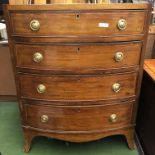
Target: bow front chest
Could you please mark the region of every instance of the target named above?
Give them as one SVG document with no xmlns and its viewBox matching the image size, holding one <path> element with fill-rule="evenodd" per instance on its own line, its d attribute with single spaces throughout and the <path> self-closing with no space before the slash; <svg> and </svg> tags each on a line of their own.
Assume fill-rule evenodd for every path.
<svg viewBox="0 0 155 155">
<path fill-rule="evenodd" d="M 5 5 L 5 13 L 8 30 L 9 42 L 16 81 L 17 92 L 22 121 L 22 126 L 25 139 L 25 143 L 24 147 L 26 152 L 29 151 L 32 139 L 36 136 L 44 136 L 74 142 L 86 142 L 99 139 L 112 135 L 125 135 L 129 148 L 134 149 L 134 142 L 133 138 L 137 106 L 142 76 L 143 59 L 146 41 L 150 8 L 149 4 L 55 4 L 51 5 Z"/>
</svg>

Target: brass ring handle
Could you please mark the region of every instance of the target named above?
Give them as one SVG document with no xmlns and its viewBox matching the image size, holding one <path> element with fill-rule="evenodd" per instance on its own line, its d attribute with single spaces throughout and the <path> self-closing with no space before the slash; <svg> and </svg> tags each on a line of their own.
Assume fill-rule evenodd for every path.
<svg viewBox="0 0 155 155">
<path fill-rule="evenodd" d="M 40 28 L 40 22 L 37 20 L 33 19 L 30 23 L 30 27 L 32 31 L 38 31 Z"/>
<path fill-rule="evenodd" d="M 117 122 L 118 119 L 116 114 L 111 114 L 110 117 L 110 122 L 114 123 Z"/>
<path fill-rule="evenodd" d="M 40 93 L 40 94 L 45 92 L 46 90 L 46 86 L 42 84 L 39 84 L 37 87 L 37 92 Z"/>
<path fill-rule="evenodd" d="M 114 83 L 112 86 L 112 90 L 117 93 L 118 92 L 120 91 L 121 87 L 122 86 L 118 83 Z"/>
<path fill-rule="evenodd" d="M 120 19 L 117 24 L 119 30 L 125 30 L 127 26 L 127 21 L 124 19 Z"/>
<path fill-rule="evenodd" d="M 49 119 L 47 115 L 42 115 L 41 118 L 41 122 L 43 123 L 47 123 Z"/>
<path fill-rule="evenodd" d="M 121 52 L 116 52 L 114 58 L 116 62 L 119 62 L 123 60 L 124 58 L 124 54 Z"/>
<path fill-rule="evenodd" d="M 37 62 L 41 62 L 43 59 L 43 55 L 41 53 L 37 52 L 33 54 L 33 61 L 39 63 Z"/>
</svg>

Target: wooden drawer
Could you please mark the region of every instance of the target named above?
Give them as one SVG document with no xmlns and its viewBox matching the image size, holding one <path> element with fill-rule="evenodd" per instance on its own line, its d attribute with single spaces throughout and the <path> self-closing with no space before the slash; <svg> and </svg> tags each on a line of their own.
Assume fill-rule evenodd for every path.
<svg viewBox="0 0 155 155">
<path fill-rule="evenodd" d="M 68 106 L 62 107 L 56 106 L 40 105 L 42 106 L 36 105 L 30 105 L 28 104 L 24 105 L 25 116 L 24 117 L 24 125 L 48 130 L 57 130 L 65 132 L 65 131 L 69 132 L 70 131 L 84 131 L 95 130 L 100 131 L 108 129 L 112 130 L 114 128 L 119 128 L 127 126 L 129 126 L 131 122 L 132 104 L 133 103 L 128 103 L 130 104 L 123 104 L 108 106 L 96 106 L 74 107 Z"/>
<path fill-rule="evenodd" d="M 21 93 L 21 97 L 24 98 L 37 99 L 61 101 L 86 101 L 93 100 L 114 99 L 130 97 L 135 95 L 136 81 L 137 77 L 137 73 L 131 73 L 129 74 L 114 75 L 110 75 L 104 76 L 105 75 L 91 76 L 69 76 L 65 75 L 59 76 L 53 76 L 47 77 L 49 76 L 29 75 L 20 75 L 19 78 L 20 87 Z M 119 91 L 119 87 L 120 85 L 120 89 Z"/>
<path fill-rule="evenodd" d="M 116 35 L 127 35 L 142 34 L 144 29 L 143 30 L 143 26 L 145 21 L 145 14 L 147 14 L 143 11 L 118 11 L 101 11 L 97 12 L 93 11 L 89 12 L 78 11 L 74 12 L 75 11 L 69 12 L 70 11 L 63 12 L 53 11 L 41 12 L 41 10 L 38 12 L 12 12 L 10 15 L 11 21 L 12 33 L 13 35 L 30 36 L 42 36 L 63 37 L 67 36 L 69 37 L 73 36 L 86 37 L 90 37 Z M 118 27 L 118 22 L 121 18 L 122 19 L 126 21 L 123 21 L 126 26 L 125 30 L 120 30 Z M 32 30 L 32 28 L 30 28 L 30 24 L 34 28 L 39 30 Z M 121 27 L 123 25 L 121 21 L 120 23 Z"/>
<path fill-rule="evenodd" d="M 131 67 L 138 66 L 140 57 L 141 47 L 141 43 L 139 42 L 132 42 L 130 43 L 120 43 L 98 44 L 94 44 L 64 45 L 26 45 L 16 44 L 15 48 L 16 50 L 16 56 L 17 62 L 16 66 L 20 68 L 24 68 L 42 70 L 62 71 L 65 72 L 86 72 L 99 71 L 113 69 L 117 69 Z"/>
</svg>

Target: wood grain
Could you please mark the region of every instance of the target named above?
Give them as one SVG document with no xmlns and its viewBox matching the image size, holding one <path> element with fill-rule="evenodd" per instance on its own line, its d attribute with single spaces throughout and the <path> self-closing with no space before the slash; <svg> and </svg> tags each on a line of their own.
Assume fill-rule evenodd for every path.
<svg viewBox="0 0 155 155">
<path fill-rule="evenodd" d="M 136 73 L 132 73 L 130 74 L 119 75 L 99 76 L 64 76 L 66 75 L 60 76 L 43 76 L 35 75 L 37 76 L 29 75 L 20 75 L 19 78 L 21 94 L 21 97 L 33 99 L 58 100 L 72 101 L 76 101 L 85 100 L 83 101 L 92 100 L 112 99 L 115 98 L 126 98 L 136 94 L 135 93 L 137 75 Z M 41 94 L 37 92 L 37 88 L 39 84 L 44 84 L 46 87 L 46 92 Z M 121 90 L 117 93 L 115 93 L 112 89 L 112 85 L 115 83 L 119 83 L 121 86 Z"/>
<path fill-rule="evenodd" d="M 131 43 L 119 43 L 113 44 L 115 43 L 103 44 L 79 44 L 75 45 L 61 44 L 57 46 L 55 45 L 49 46 L 45 44 L 46 45 L 31 45 L 17 44 L 15 47 L 16 51 L 17 67 L 22 68 L 33 69 L 44 70 L 48 70 L 68 72 L 68 71 L 73 72 L 77 72 L 81 73 L 87 72 L 91 72 L 91 70 L 97 70 L 95 71 L 103 70 L 118 69 L 126 67 L 135 67 L 139 65 L 141 47 L 141 43 L 139 42 L 135 42 Z M 37 52 L 38 52 L 43 55 L 43 59 L 42 61 L 37 63 L 33 61 L 33 55 Z M 118 52 L 122 52 L 124 56 L 123 60 L 119 62 L 118 63 L 115 59 L 115 54 Z"/>
<path fill-rule="evenodd" d="M 111 11 L 89 12 L 91 11 L 85 12 L 76 12 L 78 11 L 70 12 L 55 12 L 51 11 L 53 12 L 36 12 L 32 13 L 28 12 L 23 12 L 25 13 L 20 12 L 12 13 L 10 14 L 12 23 L 12 27 L 13 31 L 12 34 L 27 36 L 31 35 L 34 36 L 42 35 L 51 36 L 55 36 L 59 37 L 66 36 L 94 36 L 94 37 L 102 34 L 104 36 L 121 34 L 122 35 L 129 34 L 127 35 L 138 34 L 143 34 L 144 28 L 145 12 L 143 11 Z M 37 31 L 32 31 L 29 26 L 31 21 L 31 20 L 35 19 L 39 21 L 40 23 L 40 29 Z M 126 19 L 127 23 L 127 27 L 125 30 L 121 31 L 117 28 L 117 23 L 121 18 Z M 99 23 L 106 23 L 110 26 L 106 27 L 101 27 L 100 28 Z"/>
<path fill-rule="evenodd" d="M 8 26 L 8 33 L 13 65 L 15 73 L 19 104 L 22 120 L 24 132 L 25 142 L 24 148 L 27 153 L 30 149 L 31 142 L 34 137 L 39 135 L 75 142 L 84 142 L 99 139 L 111 135 L 121 134 L 125 135 L 130 149 L 134 149 L 134 128 L 142 77 L 144 55 L 148 30 L 149 17 L 151 9 L 151 5 L 145 4 L 81 4 L 54 4 L 52 5 L 6 5 L 5 10 L 6 22 Z M 120 48 L 125 51 L 124 61 L 120 63 L 113 62 L 114 53 Z M 43 62 L 36 64 L 32 62 L 32 55 L 37 51 L 42 53 L 44 57 Z M 107 117 L 112 113 L 116 113 L 122 118 L 114 125 L 109 124 Z M 30 30 L 30 20 L 37 19 L 40 23 L 40 29 L 37 31 Z M 122 18 L 127 21 L 127 28 L 124 30 L 118 30 L 117 22 Z M 40 117 L 44 112 L 48 114 L 50 119 L 48 123 L 43 125 L 40 122 Z M 112 89 L 112 85 L 116 82 L 121 84 L 121 90 L 116 94 Z M 43 93 L 38 93 L 37 88 L 38 84 L 44 84 L 47 90 Z M 109 25 L 103 28 L 98 25 Z M 52 119 L 55 121 L 53 126 Z M 99 70 L 105 70 L 100 73 Z"/>
<path fill-rule="evenodd" d="M 24 105 L 25 114 L 24 123 L 27 126 L 38 128 L 46 130 L 52 130 L 56 132 L 64 133 L 81 132 L 102 132 L 106 130 L 110 130 L 112 128 L 119 128 L 129 126 L 131 119 L 132 103 L 128 103 L 130 104 L 124 104 L 109 106 L 91 106 L 75 107 L 77 106 L 69 107 L 65 106 L 63 107 L 55 106 L 32 105 Z M 113 113 L 117 115 L 117 121 L 114 123 L 110 121 L 110 117 Z M 47 115 L 49 119 L 48 118 L 48 122 L 44 123 L 41 122 L 41 116 L 43 115 Z"/>
<path fill-rule="evenodd" d="M 26 11 L 32 11 L 36 10 L 40 11 L 40 10 L 44 11 L 51 10 L 83 10 L 103 10 L 136 10 L 145 10 L 147 11 L 151 6 L 151 4 L 147 4 L 139 3 L 140 4 L 125 3 L 121 4 L 117 3 L 118 4 L 114 3 L 110 4 L 78 4 L 67 4 L 61 5 L 63 4 L 46 5 L 19 5 L 6 5 L 6 9 L 7 9 L 11 11 L 15 10 L 17 11 L 21 10 Z"/>
<path fill-rule="evenodd" d="M 133 126 L 126 128 L 108 131 L 109 132 L 93 133 L 81 134 L 61 133 L 63 134 L 58 133 L 48 132 L 44 132 L 44 130 L 36 130 L 38 129 L 23 126 L 23 128 L 25 140 L 24 150 L 25 152 L 29 152 L 31 148 L 31 143 L 34 137 L 35 138 L 37 136 L 47 136 L 49 137 L 58 139 L 67 141 L 76 142 L 87 142 L 89 141 L 101 139 L 101 138 L 114 135 L 124 135 L 127 141 L 128 145 L 128 146 L 130 149 L 134 149 L 134 137 L 133 139 L 134 131 Z M 35 150 L 35 147 L 34 148 Z"/>
</svg>

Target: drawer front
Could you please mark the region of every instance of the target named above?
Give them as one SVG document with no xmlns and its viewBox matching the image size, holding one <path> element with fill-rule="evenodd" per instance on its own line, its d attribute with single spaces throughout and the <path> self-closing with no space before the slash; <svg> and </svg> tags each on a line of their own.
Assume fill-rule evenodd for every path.
<svg viewBox="0 0 155 155">
<path fill-rule="evenodd" d="M 51 36 L 58 37 L 69 36 L 67 37 L 74 36 L 83 36 L 87 37 L 94 36 L 120 35 L 129 34 L 127 35 L 139 34 L 143 33 L 143 27 L 145 20 L 145 12 L 143 11 L 118 11 L 90 12 L 67 12 L 67 11 L 62 13 L 60 12 L 46 12 L 39 13 L 41 12 L 30 13 L 28 12 L 24 13 L 20 12 L 12 13 L 10 14 L 12 26 L 12 32 L 14 35 L 33 36 Z"/>
<path fill-rule="evenodd" d="M 130 74 L 119 75 L 97 76 L 54 76 L 46 77 L 48 76 L 30 75 L 20 75 L 19 78 L 21 93 L 21 97 L 26 98 L 40 99 L 60 101 L 82 101 L 96 100 L 109 99 L 114 99 L 130 97 L 136 94 L 135 93 L 137 75 L 136 73 L 132 73 Z"/>
<path fill-rule="evenodd" d="M 58 45 L 60 46 L 52 45 L 46 45 L 48 46 L 42 45 L 26 45 L 16 44 L 15 48 L 16 50 L 17 67 L 27 68 L 29 69 L 48 70 L 72 72 L 89 72 L 97 70 L 98 71 L 110 69 L 119 69 L 121 68 L 135 66 L 139 64 L 140 55 L 141 49 L 141 43 L 136 42 L 134 43 L 122 43 L 115 44 L 111 43 L 111 44 L 77 45 Z"/>
<path fill-rule="evenodd" d="M 59 107 L 49 106 L 29 105 L 24 105 L 25 113 L 25 120 L 24 124 L 28 126 L 49 130 L 53 130 L 72 131 L 80 131 L 99 130 L 97 131 L 115 128 L 119 128 L 130 125 L 131 121 L 131 117 L 132 105 L 131 103 L 128 104 L 124 104 L 108 106 L 98 106 L 76 107 Z"/>
</svg>

